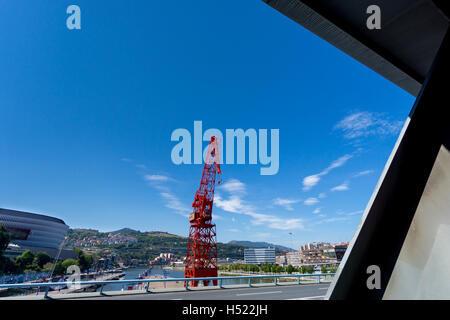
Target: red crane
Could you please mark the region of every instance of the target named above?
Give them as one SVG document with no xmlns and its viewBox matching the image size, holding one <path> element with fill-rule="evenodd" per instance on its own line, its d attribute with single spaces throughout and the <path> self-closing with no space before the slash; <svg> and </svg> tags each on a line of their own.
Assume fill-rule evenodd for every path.
<svg viewBox="0 0 450 320">
<path fill-rule="evenodd" d="M 189 217 L 190 224 L 188 244 L 185 266 L 185 278 L 206 277 L 217 277 L 217 255 L 216 232 L 216 226 L 212 222 L 212 212 L 216 177 L 216 173 L 221 176 L 220 161 L 220 142 L 217 137 L 212 136 L 208 146 L 207 153 L 199 189 L 196 192 L 194 201 L 192 204 L 193 212 Z M 191 281 L 191 286 L 198 287 L 198 281 Z M 204 286 L 208 285 L 210 281 L 203 281 Z M 213 284 L 217 286 L 217 280 L 213 280 Z M 220 177 L 217 183 L 221 183 Z"/>
</svg>

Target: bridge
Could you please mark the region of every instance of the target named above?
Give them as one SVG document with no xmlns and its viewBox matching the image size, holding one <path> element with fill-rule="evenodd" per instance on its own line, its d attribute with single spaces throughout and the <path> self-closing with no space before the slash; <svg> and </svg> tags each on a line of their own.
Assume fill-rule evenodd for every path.
<svg viewBox="0 0 450 320">
<path fill-rule="evenodd" d="M 301 274 L 279 275 L 234 276 L 220 277 L 179 278 L 159 279 L 134 279 L 124 280 L 61 282 L 38 283 L 6 284 L 0 285 L 0 289 L 40 289 L 37 293 L 33 295 L 7 297 L 0 300 L 10 300 L 75 299 L 120 299 L 147 300 L 172 299 L 181 300 L 185 299 L 194 300 L 226 300 L 265 299 L 273 300 L 290 299 L 323 299 L 334 274 Z M 101 287 L 98 292 L 62 293 L 56 288 L 61 287 L 73 288 L 78 287 L 91 287 L 94 286 Z M 104 286 L 109 284 L 119 284 L 137 286 L 135 290 L 103 291 Z M 190 281 L 202 281 L 205 280 L 218 280 L 218 286 L 195 287 L 190 286 Z M 151 283 L 184 283 L 181 287 L 170 288 L 150 289 Z M 240 280 L 246 284 L 225 284 L 230 280 Z M 270 280 L 264 284 L 260 282 Z"/>
</svg>

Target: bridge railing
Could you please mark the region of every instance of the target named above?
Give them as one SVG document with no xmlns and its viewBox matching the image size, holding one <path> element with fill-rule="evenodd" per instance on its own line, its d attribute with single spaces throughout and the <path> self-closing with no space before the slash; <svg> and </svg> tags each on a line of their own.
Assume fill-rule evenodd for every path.
<svg viewBox="0 0 450 320">
<path fill-rule="evenodd" d="M 110 284 L 147 284 L 145 291 L 150 292 L 149 288 L 151 283 L 164 282 L 185 282 L 184 286 L 185 290 L 190 290 L 189 283 L 193 281 L 217 281 L 219 288 L 223 288 L 223 281 L 229 280 L 244 279 L 248 280 L 248 286 L 251 287 L 253 279 L 268 279 L 273 278 L 273 284 L 278 286 L 278 280 L 282 278 L 295 278 L 297 284 L 301 284 L 301 278 L 315 278 L 319 284 L 322 278 L 335 276 L 334 272 L 321 274 L 298 274 L 278 275 L 274 274 L 268 275 L 240 276 L 201 277 L 195 278 L 175 278 L 153 279 L 132 279 L 120 280 L 90 281 L 77 281 L 55 282 L 31 283 L 7 284 L 0 284 L 0 289 L 40 288 L 44 288 L 45 290 L 44 298 L 48 298 L 48 295 L 50 288 L 61 287 L 70 287 L 87 285 L 88 286 L 99 286 L 100 290 L 99 294 L 103 294 L 103 286 Z"/>
</svg>

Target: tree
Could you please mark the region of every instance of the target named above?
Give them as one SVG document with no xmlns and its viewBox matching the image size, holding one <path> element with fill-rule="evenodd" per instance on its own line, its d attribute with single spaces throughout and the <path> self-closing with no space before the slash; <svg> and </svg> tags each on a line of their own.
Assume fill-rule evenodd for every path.
<svg viewBox="0 0 450 320">
<path fill-rule="evenodd" d="M 260 270 L 259 266 L 257 265 L 252 265 L 251 267 L 251 271 L 254 272 L 259 272 Z"/>
<path fill-rule="evenodd" d="M 35 256 L 33 252 L 29 250 L 26 251 L 21 254 L 21 255 L 16 258 L 16 262 L 21 269 L 23 270 L 32 268 L 32 266 Z"/>
<path fill-rule="evenodd" d="M 5 227 L 0 223 L 0 257 L 2 257 L 3 253 L 6 249 L 7 248 L 11 238 Z"/>
<path fill-rule="evenodd" d="M 3 253 L 6 249 L 7 248 L 10 241 L 10 236 L 5 227 L 0 223 L 0 274 L 4 273 L 5 272 L 10 272 L 11 266 L 11 262 L 9 258 L 7 258 L 3 257 Z"/>
<path fill-rule="evenodd" d="M 290 274 L 294 271 L 294 270 L 293 266 L 289 264 L 286 269 L 287 273 Z"/>
<path fill-rule="evenodd" d="M 34 260 L 34 262 L 32 262 L 38 266 L 38 267 L 42 269 L 45 264 L 51 261 L 51 257 L 45 252 L 39 252 L 35 255 Z"/>
<path fill-rule="evenodd" d="M 49 262 L 46 262 L 48 263 L 44 264 L 42 268 L 41 267 L 42 271 L 51 271 L 53 268 L 53 263 Z"/>
<path fill-rule="evenodd" d="M 77 257 L 83 254 L 83 251 L 79 248 L 73 248 L 73 250 L 77 255 Z"/>
<path fill-rule="evenodd" d="M 86 255 L 82 250 L 78 248 L 74 248 L 73 250 L 77 253 L 77 265 L 80 267 L 81 271 L 88 270 L 93 264 L 94 263 L 92 255 Z"/>
<path fill-rule="evenodd" d="M 77 260 L 81 270 L 83 271 L 89 269 L 93 264 L 93 257 L 90 255 L 89 255 L 82 254 L 78 256 Z"/>
<path fill-rule="evenodd" d="M 270 273 L 272 269 L 272 266 L 269 264 L 265 264 L 261 266 L 261 269 L 263 272 Z"/>
<path fill-rule="evenodd" d="M 304 273 L 307 273 L 312 274 L 314 271 L 314 267 L 312 266 L 306 266 L 305 269 L 306 272 Z"/>
<path fill-rule="evenodd" d="M 55 266 L 53 273 L 56 275 L 63 275 L 65 273 L 66 269 L 65 267 L 64 269 L 63 263 L 60 261 L 58 261 Z"/>
<path fill-rule="evenodd" d="M 69 258 L 67 259 L 62 262 L 62 266 L 64 270 L 64 272 L 66 272 L 68 267 L 72 265 L 77 265 L 78 267 L 78 261 L 74 259 Z"/>
<path fill-rule="evenodd" d="M 66 268 L 64 268 L 63 263 L 60 261 L 58 261 L 55 266 L 55 269 L 53 270 L 53 274 L 59 276 L 64 274 L 65 272 L 66 274 Z"/>
<path fill-rule="evenodd" d="M 322 265 L 321 269 L 321 273 L 325 274 L 326 273 L 328 272 L 326 265 Z"/>
<path fill-rule="evenodd" d="M 20 268 L 14 260 L 9 258 L 4 257 L 0 257 L 0 275 L 3 271 L 3 273 L 12 274 L 16 274 L 21 272 L 21 270 Z"/>
</svg>

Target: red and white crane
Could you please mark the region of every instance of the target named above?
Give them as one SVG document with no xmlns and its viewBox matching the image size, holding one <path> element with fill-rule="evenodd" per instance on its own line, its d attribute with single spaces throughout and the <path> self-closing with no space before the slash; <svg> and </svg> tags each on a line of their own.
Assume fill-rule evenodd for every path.
<svg viewBox="0 0 450 320">
<path fill-rule="evenodd" d="M 185 278 L 206 277 L 217 277 L 217 257 L 216 226 L 212 222 L 212 213 L 214 197 L 214 192 L 216 180 L 216 172 L 219 176 L 218 183 L 221 183 L 220 174 L 221 176 L 220 161 L 220 141 L 217 137 L 212 136 L 208 145 L 205 163 L 199 188 L 196 193 L 192 204 L 193 212 L 189 217 L 190 224 L 187 253 L 185 263 Z M 198 281 L 191 281 L 191 286 L 198 287 Z M 204 286 L 208 285 L 210 281 L 203 281 Z M 213 284 L 217 286 L 217 280 L 213 280 Z"/>
</svg>

